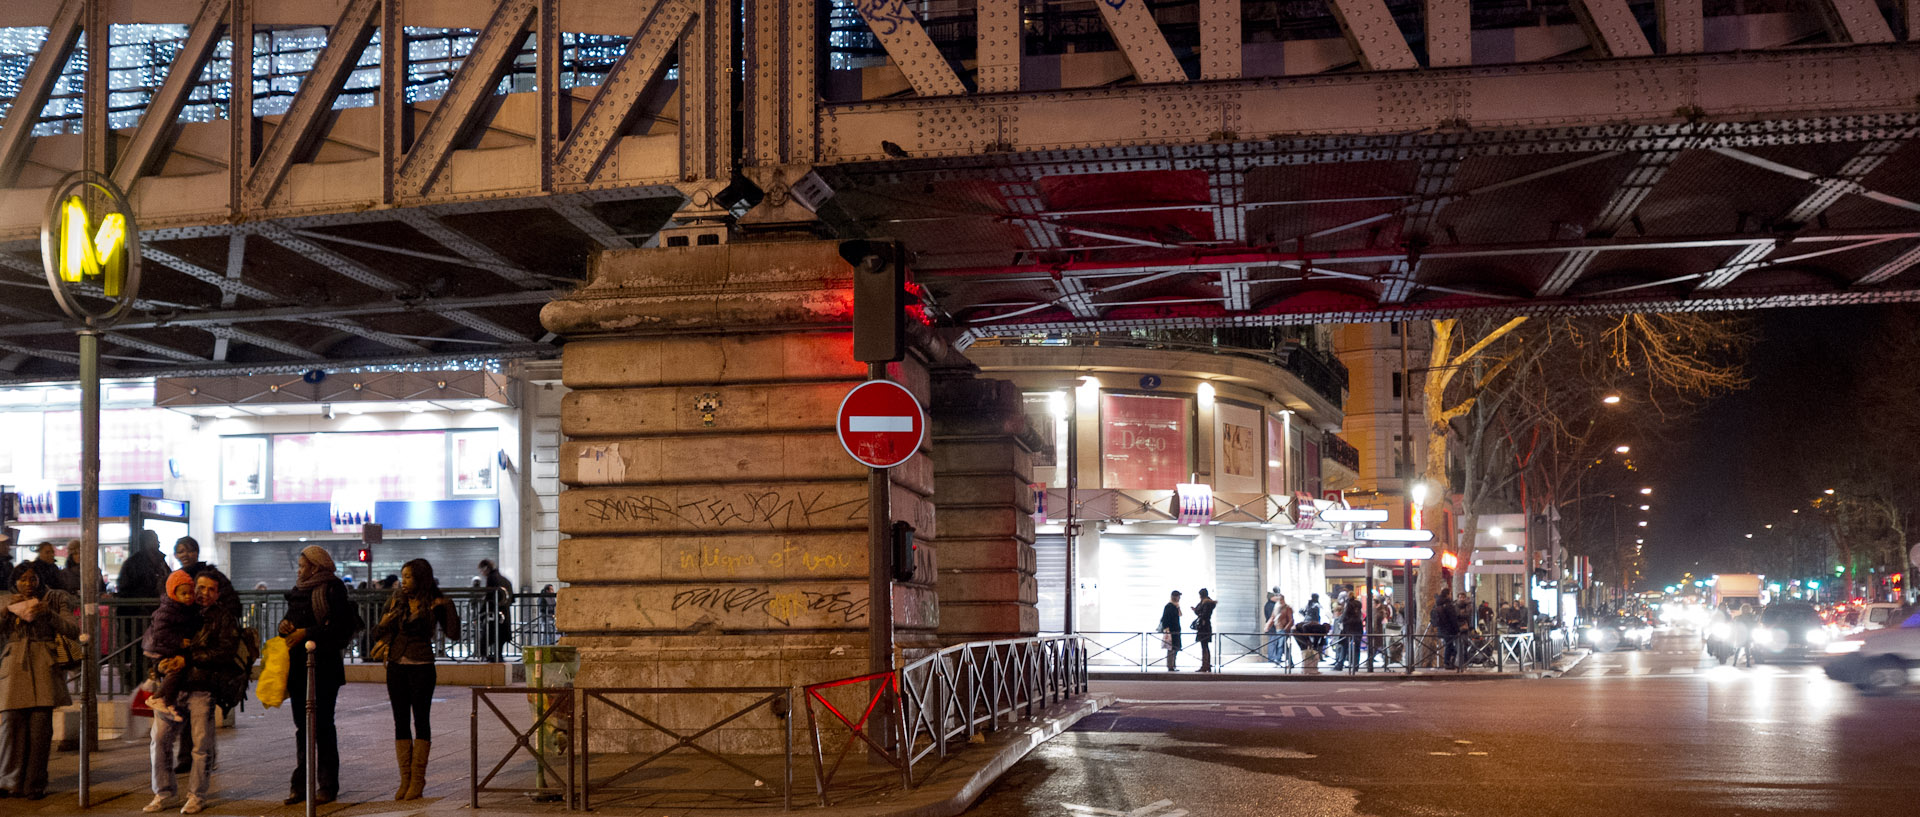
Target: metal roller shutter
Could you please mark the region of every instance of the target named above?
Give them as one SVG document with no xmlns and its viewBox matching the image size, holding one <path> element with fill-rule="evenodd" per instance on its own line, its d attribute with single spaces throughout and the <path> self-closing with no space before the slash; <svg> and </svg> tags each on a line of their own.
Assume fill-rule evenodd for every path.
<svg viewBox="0 0 1920 817">
<path fill-rule="evenodd" d="M 1067 565 L 1068 555 L 1067 538 L 1063 535 L 1037 535 L 1034 544 L 1036 555 L 1036 576 L 1038 599 L 1037 603 L 1040 620 L 1040 631 L 1044 633 L 1064 632 L 1067 595 Z"/>
<path fill-rule="evenodd" d="M 1100 628 L 1110 632 L 1150 632 L 1155 630 L 1170 591 L 1179 590 L 1183 593 L 1181 615 L 1183 627 L 1190 627 L 1192 616 L 1189 608 L 1198 600 L 1196 591 L 1201 585 L 1196 543 L 1192 538 L 1153 536 L 1106 536 L 1101 539 Z"/>
<path fill-rule="evenodd" d="M 1213 618 L 1215 631 L 1221 633 L 1258 633 L 1264 598 L 1261 589 L 1261 575 L 1258 562 L 1258 541 L 1215 536 L 1214 594 L 1218 604 Z"/>
</svg>

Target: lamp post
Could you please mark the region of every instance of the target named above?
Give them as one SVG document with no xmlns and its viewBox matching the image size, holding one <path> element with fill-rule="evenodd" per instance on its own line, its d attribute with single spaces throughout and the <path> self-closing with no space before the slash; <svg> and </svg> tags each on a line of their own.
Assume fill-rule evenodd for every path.
<svg viewBox="0 0 1920 817">
<path fill-rule="evenodd" d="M 119 322 L 131 311 L 140 284 L 140 240 L 133 210 L 124 192 L 109 178 L 87 169 L 66 175 L 53 187 L 41 225 L 41 246 L 45 273 L 56 302 L 77 325 L 81 396 L 81 545 L 79 553 L 83 651 L 77 797 L 82 808 L 90 807 L 90 755 L 97 741 L 97 700 L 99 647 L 93 640 L 98 636 L 100 417 L 99 339 L 102 332 Z M 92 303 L 108 301 L 106 309 L 95 309 Z"/>
</svg>

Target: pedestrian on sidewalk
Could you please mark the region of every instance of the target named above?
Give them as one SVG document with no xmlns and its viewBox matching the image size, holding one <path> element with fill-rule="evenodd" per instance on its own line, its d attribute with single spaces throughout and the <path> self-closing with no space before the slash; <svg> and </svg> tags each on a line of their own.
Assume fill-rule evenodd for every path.
<svg viewBox="0 0 1920 817">
<path fill-rule="evenodd" d="M 1211 617 L 1218 602 L 1211 598 L 1207 588 L 1200 588 L 1199 593 L 1201 601 L 1191 608 L 1196 617 L 1193 623 L 1196 641 L 1201 651 L 1201 664 L 1199 672 L 1206 673 L 1211 672 L 1210 647 L 1212 632 Z"/>
<path fill-rule="evenodd" d="M 394 799 L 411 800 L 421 797 L 431 748 L 431 701 L 437 682 L 434 647 L 436 628 L 452 641 L 461 638 L 461 621 L 453 603 L 442 593 L 428 560 L 417 558 L 406 562 L 380 621 L 373 627 L 375 657 L 384 657 L 387 687 L 394 723 L 396 760 L 401 778 Z"/>
<path fill-rule="evenodd" d="M 487 596 L 492 602 L 492 608 L 483 612 L 489 620 L 484 622 L 476 621 L 476 634 L 484 637 L 486 659 L 496 663 L 504 660 L 504 649 L 511 636 L 511 605 L 513 590 L 513 584 L 499 572 L 492 560 L 481 560 L 478 566 L 484 582 L 484 587 L 491 591 Z"/>
<path fill-rule="evenodd" d="M 1168 672 L 1177 672 L 1177 657 L 1181 647 L 1181 613 L 1180 609 L 1181 593 L 1176 590 L 1171 592 L 1169 602 L 1164 606 L 1158 629 L 1163 635 L 1163 644 L 1167 651 L 1166 659 Z"/>
<path fill-rule="evenodd" d="M 1450 588 L 1442 588 L 1436 596 L 1433 608 L 1432 623 L 1435 632 L 1443 642 L 1443 655 L 1442 664 L 1445 669 L 1454 669 L 1459 658 L 1461 622 Z"/>
<path fill-rule="evenodd" d="M 1267 658 L 1277 667 L 1284 666 L 1290 655 L 1288 643 L 1294 623 L 1294 610 L 1286 601 L 1283 595 L 1275 588 L 1269 608 L 1266 630 L 1270 635 L 1267 647 Z"/>
<path fill-rule="evenodd" d="M 70 612 L 75 605 L 66 592 L 44 586 L 30 561 L 14 566 L 8 579 L 12 592 L 0 610 L 0 797 L 17 796 L 35 800 L 45 798 L 48 781 L 48 766 L 52 740 L 52 711 L 71 703 L 64 672 L 55 667 L 55 642 L 57 637 L 78 638 L 79 626 Z"/>
<path fill-rule="evenodd" d="M 1360 642 L 1364 635 L 1364 616 L 1360 600 L 1356 597 L 1348 596 L 1341 609 L 1339 620 L 1339 635 L 1334 670 L 1339 671 L 1348 667 L 1358 668 Z"/>
<path fill-rule="evenodd" d="M 115 596 L 121 600 L 159 600 L 164 594 L 164 586 L 172 571 L 160 549 L 158 534 L 151 530 L 142 530 L 132 544 L 133 553 L 121 566 L 115 586 Z M 110 611 L 115 621 L 115 637 L 108 649 L 117 650 L 140 639 L 157 605 L 147 604 L 120 604 Z M 136 648 L 129 651 L 129 660 L 124 666 L 125 683 L 128 689 L 144 681 L 151 664 L 142 651 Z"/>
<path fill-rule="evenodd" d="M 240 601 L 229 580 L 220 570 L 202 563 L 193 585 L 193 600 L 199 624 L 184 653 L 160 661 L 159 671 L 176 674 L 182 681 L 175 707 L 182 718 L 154 717 L 150 737 L 151 783 L 155 798 L 141 810 L 152 814 L 177 804 L 179 766 L 176 761 L 179 747 L 190 746 L 188 796 L 179 812 L 191 815 L 203 811 L 211 791 L 211 777 L 217 757 L 217 730 L 221 709 L 232 709 L 243 695 L 251 666 L 251 652 L 243 659 Z M 192 733 L 191 742 L 179 740 L 182 732 Z"/>
<path fill-rule="evenodd" d="M 290 781 L 291 792 L 283 802 L 289 806 L 305 801 L 307 766 L 307 651 L 304 643 L 314 641 L 315 741 L 318 747 L 316 804 L 337 800 L 339 760 L 335 712 L 336 697 L 344 681 L 344 652 L 364 626 L 328 551 L 316 545 L 302 549 L 298 561 L 298 576 L 294 588 L 286 594 L 288 606 L 277 632 L 288 639 L 290 658 L 288 687 L 296 728 L 296 767 Z"/>
</svg>

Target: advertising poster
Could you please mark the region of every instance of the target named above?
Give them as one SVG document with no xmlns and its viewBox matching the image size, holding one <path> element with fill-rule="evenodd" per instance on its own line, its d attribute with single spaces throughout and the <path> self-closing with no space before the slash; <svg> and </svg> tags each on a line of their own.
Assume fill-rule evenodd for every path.
<svg viewBox="0 0 1920 817">
<path fill-rule="evenodd" d="M 1266 432 L 1266 473 L 1267 493 L 1283 497 L 1289 490 L 1286 479 L 1285 464 L 1287 460 L 1286 444 L 1287 432 L 1285 421 L 1281 417 L 1268 414 L 1265 418 Z"/>
<path fill-rule="evenodd" d="M 1213 482 L 1214 490 L 1224 493 L 1256 494 L 1261 492 L 1262 452 L 1260 420 L 1261 413 L 1255 409 L 1224 403 L 1215 403 L 1215 460 L 1217 464 Z"/>
<path fill-rule="evenodd" d="M 1171 490 L 1190 478 L 1188 452 L 1190 405 L 1186 398 L 1107 394 L 1102 397 L 1102 487 L 1113 489 Z"/>
</svg>

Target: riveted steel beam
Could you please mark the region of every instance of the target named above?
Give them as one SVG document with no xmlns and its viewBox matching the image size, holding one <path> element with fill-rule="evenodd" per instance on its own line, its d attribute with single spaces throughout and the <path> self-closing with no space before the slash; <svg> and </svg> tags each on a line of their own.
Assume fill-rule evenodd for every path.
<svg viewBox="0 0 1920 817">
<path fill-rule="evenodd" d="M 446 92 L 401 164 L 395 185 L 397 197 L 408 198 L 424 196 L 431 188 L 457 145 L 479 121 L 485 102 L 493 96 L 501 80 L 513 63 L 533 26 L 538 5 L 536 0 L 500 0 L 486 26 L 478 35 L 471 51 L 461 63 Z"/>
<path fill-rule="evenodd" d="M 389 293 L 397 293 L 407 290 L 406 285 L 360 262 L 343 255 L 319 243 L 298 234 L 277 223 L 265 223 L 258 228 L 258 235 L 334 272 L 378 290 Z"/>
<path fill-rule="evenodd" d="M 975 85 L 980 93 L 1017 92 L 1020 88 L 1024 25 L 1021 12 L 1021 0 L 977 0 Z M 1211 4 L 1226 2 L 1233 6 L 1236 25 L 1238 20 L 1239 4 L 1236 0 L 1202 0 Z M 1210 31 L 1203 24 L 1203 37 Z"/>
<path fill-rule="evenodd" d="M 700 4 L 696 19 L 684 31 L 678 45 L 679 65 L 681 188 L 705 186 L 716 192 L 728 185 L 737 159 L 733 150 L 735 95 L 732 87 L 738 70 L 734 32 L 737 11 L 730 0 L 693 0 Z"/>
<path fill-rule="evenodd" d="M 175 360 L 193 362 L 206 362 L 208 358 L 200 355 L 171 347 L 145 341 L 131 337 L 122 332 L 108 332 L 103 336 L 106 341 L 123 347 L 160 355 Z"/>
<path fill-rule="evenodd" d="M 1859 43 L 1886 43 L 1894 41 L 1892 30 L 1875 0 L 1825 0 L 1815 5 L 1821 10 L 1823 19 L 1835 40 Z"/>
<path fill-rule="evenodd" d="M 1629 223 L 1638 207 L 1650 194 L 1682 151 L 1676 149 L 1643 152 L 1637 155 L 1634 166 L 1611 195 L 1587 232 L 1588 236 L 1603 237 L 1612 236 Z M 1565 293 L 1582 276 L 1589 265 L 1598 257 L 1598 252 L 1580 249 L 1565 256 L 1549 274 L 1539 293 L 1544 296 L 1557 296 Z"/>
<path fill-rule="evenodd" d="M 1509 143 L 1514 151 L 1529 150 L 1518 143 L 1548 135 L 1552 151 L 1642 148 L 1641 137 L 1684 138 L 1693 128 L 1674 124 L 1674 111 L 1689 110 L 1708 120 L 1728 119 L 1724 138 L 1754 144 L 1833 139 L 1801 132 L 1801 123 L 1826 122 L 1856 134 L 1874 132 L 1877 122 L 1910 128 L 1913 92 L 1909 78 L 1920 77 L 1920 50 L 1892 45 L 1754 53 L 1714 54 L 1423 71 L 1418 77 L 1382 73 L 1309 76 L 1170 86 L 1133 86 L 960 98 L 885 100 L 822 106 L 819 165 L 894 161 L 882 142 L 892 142 L 919 162 L 951 157 L 978 163 L 1009 163 L 1004 153 L 1044 153 L 1057 165 L 1095 173 L 1170 164 L 1165 159 L 1228 150 L 1256 154 L 1246 143 L 1324 137 L 1362 146 L 1371 138 L 1446 127 L 1455 130 L 1406 143 Z M 1238 105 L 1238 143 L 1217 149 L 1204 144 L 1217 127 L 1213 118 L 1192 113 Z M 976 135 L 1004 124 L 1003 154 L 982 157 Z M 1616 140 L 1593 139 L 1594 147 L 1578 147 L 1579 134 L 1602 122 Z M 1887 82 L 1855 83 L 1852 77 L 1893 77 Z"/>
<path fill-rule="evenodd" d="M 301 159 L 331 120 L 332 106 L 378 25 L 380 0 L 348 0 L 337 22 L 329 32 L 327 43 L 304 78 L 290 108 L 249 173 L 243 193 L 247 209 L 260 209 L 272 198 L 294 163 Z"/>
<path fill-rule="evenodd" d="M 114 182 L 124 190 L 131 190 L 139 177 L 147 173 L 160 156 L 161 148 L 178 129 L 177 118 L 191 90 L 214 51 L 220 36 L 226 29 L 229 0 L 205 0 L 161 85 L 149 103 L 132 138 L 119 157 L 113 173 Z"/>
<path fill-rule="evenodd" d="M 219 288 L 224 296 L 237 295 L 265 302 L 274 302 L 282 299 L 276 294 L 244 282 L 235 276 L 207 269 L 150 244 L 142 247 L 142 256 L 146 261 L 153 262 Z"/>
<path fill-rule="evenodd" d="M 1356 57 L 1364 69 L 1370 71 L 1390 71 L 1411 70 L 1419 67 L 1412 52 L 1383 0 L 1330 0 L 1329 5 Z"/>
<path fill-rule="evenodd" d="M 32 131 L 53 88 L 79 41 L 85 4 L 82 0 L 64 0 L 53 14 L 46 39 L 34 56 L 4 119 L 0 124 L 0 188 L 12 186 L 25 162 L 33 141 Z"/>
<path fill-rule="evenodd" d="M 297 323 L 325 320 L 333 321 L 364 316 L 424 312 L 429 311 L 422 303 L 410 300 L 389 299 L 362 304 L 338 306 L 305 305 L 235 310 L 198 310 L 178 304 L 150 305 L 139 307 L 146 314 L 118 324 L 115 328 L 127 330 L 174 326 L 210 326 L 282 321 Z M 431 302 L 434 309 L 460 309 L 543 304 L 570 294 L 571 290 L 521 291 L 484 296 L 443 298 Z M 71 332 L 71 325 L 59 320 L 49 319 L 41 322 L 0 323 L 0 338 Z M 373 331 L 358 327 L 351 330 L 335 325 L 343 331 Z"/>
<path fill-rule="evenodd" d="M 430 303 L 427 308 L 453 322 L 499 339 L 523 343 L 531 340 L 523 333 L 506 327 L 496 322 L 460 309 L 445 309 L 433 308 Z"/>
<path fill-rule="evenodd" d="M 365 338 L 406 352 L 427 353 L 429 349 L 401 336 L 367 327 L 351 321 L 329 318 L 316 318 L 304 322 L 333 329 L 340 332 Z"/>
<path fill-rule="evenodd" d="M 1658 27 L 1666 54 L 1680 54 L 1697 53 L 1705 50 L 1705 40 L 1704 5 L 1703 0 L 1660 0 L 1656 7 Z"/>
<path fill-rule="evenodd" d="M 1881 284 L 1915 267 L 1920 265 L 1920 244 L 1917 244 L 1898 256 L 1880 265 L 1857 281 L 1855 285 L 1876 285 Z"/>
<path fill-rule="evenodd" d="M 1424 21 L 1428 66 L 1435 68 L 1472 65 L 1470 0 L 1424 0 Z"/>
<path fill-rule="evenodd" d="M 1644 32 L 1625 0 L 1573 0 L 1572 5 L 1595 50 L 1608 57 L 1649 57 L 1653 52 Z"/>
<path fill-rule="evenodd" d="M 1782 165 L 1773 168 L 1813 183 L 1817 188 L 1784 214 L 1780 226 L 1791 229 L 1813 222 L 1830 206 L 1848 193 L 1867 194 L 1859 182 L 1878 168 L 1906 142 L 1896 140 L 1881 140 L 1866 144 L 1832 176 L 1819 176 Z M 1764 265 L 1775 244 L 1772 239 L 1764 239 L 1744 248 L 1703 278 L 1698 288 L 1705 290 L 1717 289 L 1726 286 L 1746 272 Z"/>
<path fill-rule="evenodd" d="M 447 225 L 431 213 L 421 208 L 401 208 L 393 211 L 396 218 L 442 246 L 458 254 L 473 264 L 523 288 L 544 288 L 547 284 L 542 278 L 475 239 Z"/>
<path fill-rule="evenodd" d="M 231 342 L 239 342 L 287 355 L 304 360 L 322 360 L 324 356 L 307 348 L 261 333 L 230 326 L 213 325 L 202 327 L 216 338 L 216 347 L 223 349 Z M 225 353 L 217 353 L 214 360 L 223 361 L 227 359 Z"/>
<path fill-rule="evenodd" d="M 816 4 L 810 0 L 772 0 L 748 4 L 746 8 L 746 53 L 750 92 L 743 101 L 746 141 L 742 148 L 748 166 L 771 166 L 810 162 L 814 151 L 813 108 L 817 99 L 817 47 Z"/>
<path fill-rule="evenodd" d="M 648 6 L 636 34 L 607 76 L 572 131 L 559 148 L 553 164 L 555 184 L 591 182 L 640 108 L 639 99 L 659 80 L 665 58 L 691 26 L 694 14 L 693 0 L 657 0 Z M 684 83 L 686 54 L 682 54 Z"/>
<path fill-rule="evenodd" d="M 622 236 L 609 225 L 586 209 L 585 205 L 581 202 L 565 196 L 556 196 L 547 202 L 550 209 L 605 249 L 631 249 L 635 247 L 630 240 Z"/>
<path fill-rule="evenodd" d="M 954 70 L 932 41 L 911 5 L 905 0 L 861 0 L 853 5 L 918 95 L 923 96 L 958 96 L 966 93 L 966 88 Z"/>
<path fill-rule="evenodd" d="M 1185 82 L 1187 77 L 1147 5 L 1146 0 L 1103 0 L 1094 4 L 1123 55 L 1133 70 L 1136 81 L 1149 84 Z"/>
</svg>

